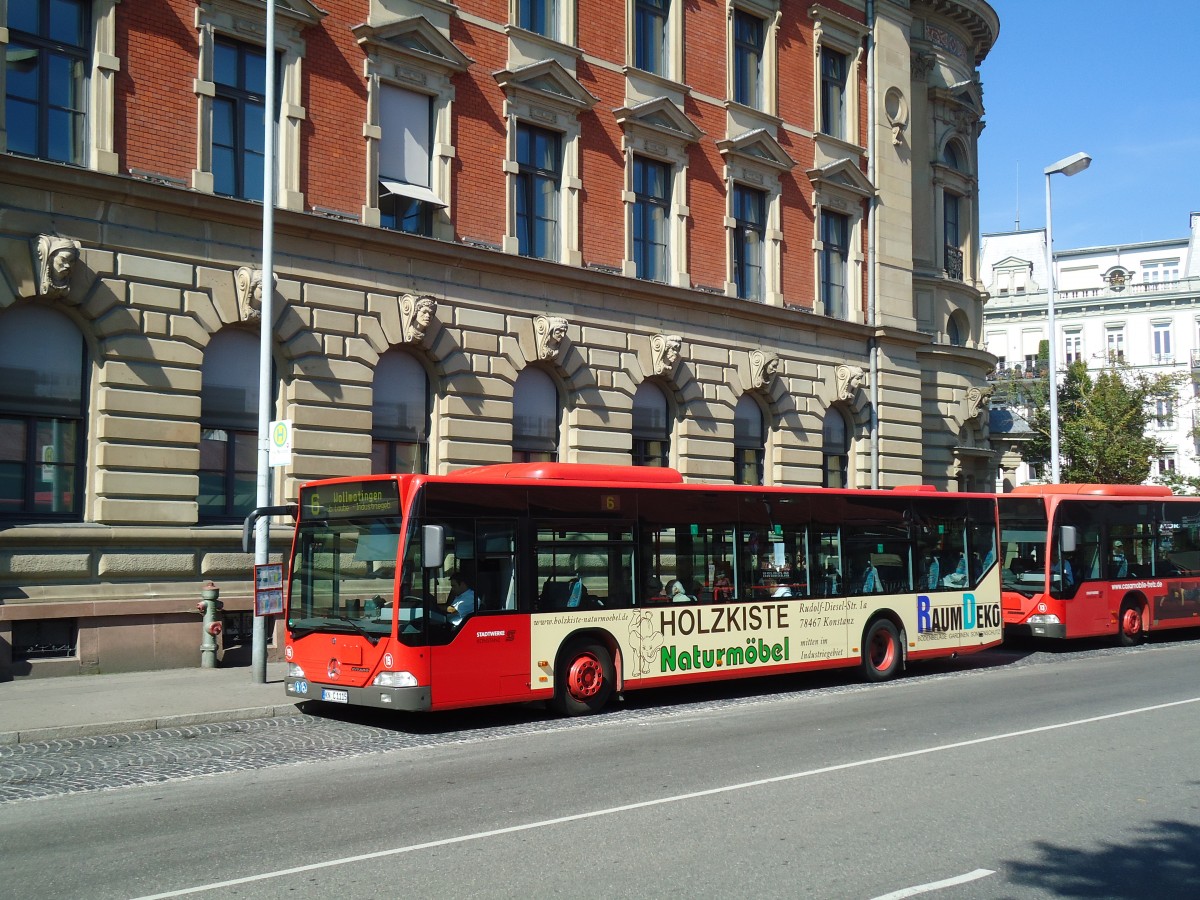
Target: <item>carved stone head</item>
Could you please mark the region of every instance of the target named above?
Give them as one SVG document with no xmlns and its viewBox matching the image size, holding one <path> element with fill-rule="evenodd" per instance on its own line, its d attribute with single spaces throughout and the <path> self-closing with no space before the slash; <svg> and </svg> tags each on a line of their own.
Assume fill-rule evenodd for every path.
<svg viewBox="0 0 1200 900">
<path fill-rule="evenodd" d="M 437 301 L 431 296 L 425 295 L 417 296 L 410 294 L 405 294 L 401 299 L 400 306 L 403 342 L 414 344 L 422 342 L 434 318 L 437 308 Z"/>
<path fill-rule="evenodd" d="M 835 382 L 838 401 L 848 402 L 852 401 L 859 390 L 866 386 L 867 378 L 865 371 L 861 366 L 840 365 L 835 368 Z"/>
<path fill-rule="evenodd" d="M 673 370 L 681 357 L 682 349 L 682 337 L 678 335 L 656 334 L 651 338 L 651 347 L 653 355 L 655 375 L 669 375 Z"/>
<path fill-rule="evenodd" d="M 567 336 L 568 322 L 564 317 L 556 316 L 537 316 L 535 320 L 535 335 L 539 360 L 550 360 L 559 357 L 562 351 L 562 343 Z"/>
<path fill-rule="evenodd" d="M 261 316 L 263 296 L 263 273 L 261 269 L 248 267 L 240 267 L 235 274 L 237 294 L 240 312 L 243 321 L 249 321 L 258 320 Z"/>
<path fill-rule="evenodd" d="M 79 256 L 81 244 L 77 241 L 56 235 L 40 234 L 37 239 L 37 295 L 44 297 L 67 297 L 70 290 L 72 272 Z"/>
</svg>

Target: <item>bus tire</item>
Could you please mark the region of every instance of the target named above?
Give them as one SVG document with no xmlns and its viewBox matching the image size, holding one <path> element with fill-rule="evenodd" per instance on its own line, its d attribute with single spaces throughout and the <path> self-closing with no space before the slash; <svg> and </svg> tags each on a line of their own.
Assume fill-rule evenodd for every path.
<svg viewBox="0 0 1200 900">
<path fill-rule="evenodd" d="M 554 706 L 563 715 L 574 716 L 596 713 L 605 706 L 613 694 L 615 686 L 615 671 L 610 652 L 598 642 L 585 640 L 569 645 L 561 655 L 556 680 Z"/>
<path fill-rule="evenodd" d="M 873 682 L 885 681 L 896 675 L 902 664 L 903 651 L 899 633 L 896 627 L 888 618 L 878 618 L 869 625 L 864 635 L 861 654 L 861 667 L 866 680 Z"/>
<path fill-rule="evenodd" d="M 1121 608 L 1118 621 L 1118 639 L 1121 646 L 1136 646 L 1145 640 L 1145 625 L 1144 606 L 1140 600 L 1131 598 L 1124 601 Z"/>
</svg>

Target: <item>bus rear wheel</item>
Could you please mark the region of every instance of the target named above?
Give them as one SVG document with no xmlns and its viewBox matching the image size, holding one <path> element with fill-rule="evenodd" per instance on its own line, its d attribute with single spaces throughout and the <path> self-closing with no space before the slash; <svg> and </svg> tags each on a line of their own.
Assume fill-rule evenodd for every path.
<svg viewBox="0 0 1200 900">
<path fill-rule="evenodd" d="M 598 712 L 606 705 L 613 693 L 615 685 L 615 671 L 611 656 L 606 648 L 598 643 L 588 641 L 571 645 L 562 655 L 556 679 L 555 696 L 555 706 L 562 715 L 575 716 Z"/>
<path fill-rule="evenodd" d="M 862 646 L 862 668 L 865 678 L 872 682 L 880 682 L 890 679 L 899 671 L 902 660 L 902 644 L 896 627 L 889 619 L 881 618 L 871 623 L 865 634 Z"/>
<path fill-rule="evenodd" d="M 1145 638 L 1145 625 L 1142 602 L 1133 599 L 1124 601 L 1119 616 L 1119 641 L 1122 646 L 1134 646 L 1143 642 Z"/>
</svg>

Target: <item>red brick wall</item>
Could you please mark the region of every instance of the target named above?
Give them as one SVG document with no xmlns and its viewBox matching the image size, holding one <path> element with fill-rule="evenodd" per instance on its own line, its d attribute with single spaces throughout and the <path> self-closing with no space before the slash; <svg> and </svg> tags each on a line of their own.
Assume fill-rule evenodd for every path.
<svg viewBox="0 0 1200 900">
<path fill-rule="evenodd" d="M 116 122 L 113 145 L 123 174 L 134 168 L 183 179 L 190 185 L 192 171 L 196 166 L 196 146 L 197 98 L 192 85 L 198 73 L 199 36 L 194 26 L 195 0 L 158 0 L 154 2 L 122 3 L 117 6 L 117 52 L 122 64 L 115 83 Z"/>
<path fill-rule="evenodd" d="M 123 64 L 117 80 L 117 149 L 123 170 L 134 167 L 189 180 L 196 163 L 196 98 L 193 87 L 198 65 L 198 36 L 194 24 L 195 0 L 148 0 L 118 5 L 118 49 Z M 366 0 L 326 0 L 320 5 L 329 12 L 319 25 L 304 32 L 303 103 L 301 188 L 308 204 L 358 214 L 365 197 L 365 141 L 362 134 L 366 101 L 363 54 L 350 29 L 366 19 Z M 584 52 L 611 65 L 601 66 L 582 58 L 576 66 L 579 82 L 600 100 L 592 110 L 581 115 L 581 247 L 585 262 L 618 267 L 624 254 L 624 222 L 622 133 L 611 112 L 625 103 L 623 78 L 617 69 L 625 64 L 625 0 L 588 0 L 579 3 L 578 44 Z M 502 94 L 493 74 L 507 66 L 507 40 L 501 31 L 453 18 L 451 38 L 475 63 L 455 78 L 453 196 L 456 237 L 500 242 L 504 234 L 505 178 L 502 169 L 506 139 Z M 694 283 L 719 288 L 726 278 L 727 237 L 723 222 L 726 212 L 723 160 L 715 145 L 725 134 L 727 20 L 724 0 L 696 0 L 685 8 L 686 77 L 693 88 L 684 111 L 705 133 L 689 150 L 690 270 Z M 811 186 L 804 172 L 814 164 L 812 140 L 783 127 L 777 139 L 797 165 L 782 177 L 784 246 L 783 289 L 788 303 L 812 307 L 813 277 Z M 808 132 L 814 125 L 814 105 L 811 3 L 784 0 L 778 43 L 778 114 L 788 124 Z M 459 9 L 502 24 L 507 18 L 508 0 L 461 0 Z M 862 14 L 837 0 L 823 0 L 827 7 L 861 21 Z M 859 85 L 860 130 L 866 132 L 865 71 Z"/>
</svg>

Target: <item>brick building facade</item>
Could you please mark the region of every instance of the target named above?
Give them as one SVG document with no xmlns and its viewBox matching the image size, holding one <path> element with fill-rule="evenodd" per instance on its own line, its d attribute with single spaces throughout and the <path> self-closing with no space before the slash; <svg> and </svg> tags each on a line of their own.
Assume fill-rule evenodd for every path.
<svg viewBox="0 0 1200 900">
<path fill-rule="evenodd" d="M 675 465 L 691 481 L 888 486 L 924 481 L 946 489 L 991 487 L 996 467 L 988 445 L 985 377 L 996 361 L 983 347 L 975 150 L 984 112 L 977 68 L 998 35 L 998 18 L 983 0 L 790 3 L 786 0 L 537 0 L 279 0 L 276 25 L 277 144 L 273 417 L 295 422 L 293 464 L 271 471 L 278 503 L 311 478 L 407 467 L 437 472 L 516 458 Z M 49 16 L 50 2 L 0 2 L 6 104 L 0 126 L 0 490 L 0 673 L 30 675 L 194 665 L 200 634 L 194 606 L 202 581 L 217 582 L 228 612 L 226 664 L 240 659 L 251 593 L 239 522 L 254 501 L 261 247 L 265 5 L 257 0 L 68 1 L 79 17 Z M 276 526 L 275 556 L 287 548 L 287 529 Z"/>
</svg>

